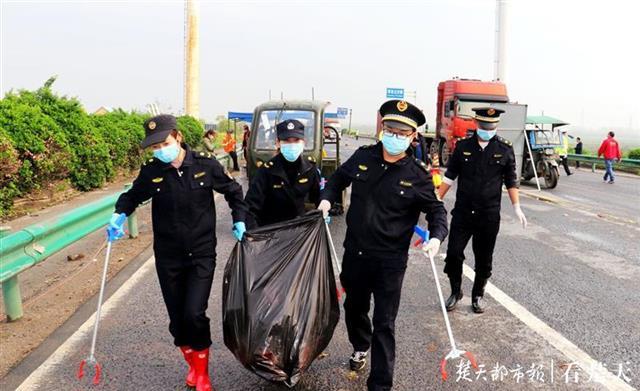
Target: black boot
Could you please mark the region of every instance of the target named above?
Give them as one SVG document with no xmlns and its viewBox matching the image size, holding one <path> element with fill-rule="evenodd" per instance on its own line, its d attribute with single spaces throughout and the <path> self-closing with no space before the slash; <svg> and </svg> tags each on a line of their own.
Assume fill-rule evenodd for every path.
<svg viewBox="0 0 640 391">
<path fill-rule="evenodd" d="M 484 300 L 483 301 L 484 291 L 485 287 L 488 281 L 488 278 L 483 278 L 476 276 L 474 282 L 472 290 L 472 308 L 475 313 L 482 313 L 485 311 Z"/>
<path fill-rule="evenodd" d="M 451 287 L 451 294 L 447 300 L 446 299 L 445 306 L 447 311 L 453 311 L 456 307 L 458 302 L 463 298 L 463 294 L 461 288 L 461 279 L 452 279 L 451 277 L 449 278 Z"/>
</svg>

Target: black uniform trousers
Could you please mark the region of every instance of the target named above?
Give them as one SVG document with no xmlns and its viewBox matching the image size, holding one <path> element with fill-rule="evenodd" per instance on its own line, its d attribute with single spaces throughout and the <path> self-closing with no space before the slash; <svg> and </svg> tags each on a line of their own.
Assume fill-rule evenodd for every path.
<svg viewBox="0 0 640 391">
<path fill-rule="evenodd" d="M 494 215 L 489 216 L 478 214 L 458 214 L 454 212 L 450 226 L 447 253 L 445 260 L 445 267 L 444 272 L 448 275 L 450 279 L 461 281 L 463 270 L 463 265 L 465 258 L 464 251 L 470 239 L 472 239 L 472 245 L 475 261 L 475 272 L 477 277 L 488 279 L 491 276 L 493 253 L 500 225 L 500 219 L 499 212 Z"/>
<path fill-rule="evenodd" d="M 169 330 L 173 337 L 175 346 L 189 346 L 195 350 L 202 350 L 207 348 L 212 344 L 210 330 L 209 319 L 206 315 L 215 266 L 215 256 L 201 257 L 177 256 L 169 257 L 165 255 L 159 257 L 156 253 L 156 267 L 163 296 L 168 312 L 170 320 Z"/>
<path fill-rule="evenodd" d="M 402 284 L 406 268 L 406 259 L 377 259 L 364 255 L 359 255 L 345 252 L 340 279 L 346 293 L 346 298 L 344 303 L 345 319 L 349 339 L 355 351 L 366 351 L 371 347 L 371 366 L 370 375 L 367 383 L 369 390 L 390 390 L 392 386 L 395 357 L 395 322 L 400 301 Z M 372 294 L 374 299 L 373 328 L 368 315 L 370 308 Z"/>
</svg>

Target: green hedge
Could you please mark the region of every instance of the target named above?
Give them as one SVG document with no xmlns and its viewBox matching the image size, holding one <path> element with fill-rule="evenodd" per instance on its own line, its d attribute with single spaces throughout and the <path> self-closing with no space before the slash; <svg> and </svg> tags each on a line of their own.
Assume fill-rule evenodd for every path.
<svg viewBox="0 0 640 391">
<path fill-rule="evenodd" d="M 56 79 L 51 77 L 41 88 L 34 91 L 21 90 L 8 92 L 0 102 L 0 218 L 8 217 L 14 199 L 57 180 L 68 180 L 77 189 L 84 191 L 103 186 L 105 182 L 113 179 L 119 169 L 137 169 L 146 154 L 138 147 L 144 136 L 142 124 L 149 115 L 119 109 L 103 115 L 87 114 L 78 100 L 55 94 L 50 87 Z M 204 130 L 203 125 L 191 116 L 178 117 L 178 127 L 183 133 L 187 142 L 194 146 L 199 144 Z"/>
<path fill-rule="evenodd" d="M 628 153 L 628 158 L 632 159 L 636 159 L 640 160 L 640 148 L 634 148 L 636 149 L 631 149 Z"/>
</svg>

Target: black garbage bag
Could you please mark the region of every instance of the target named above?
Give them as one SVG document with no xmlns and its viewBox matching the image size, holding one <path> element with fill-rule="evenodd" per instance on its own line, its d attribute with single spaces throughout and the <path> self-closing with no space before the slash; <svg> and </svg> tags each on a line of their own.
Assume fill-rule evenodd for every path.
<svg viewBox="0 0 640 391">
<path fill-rule="evenodd" d="M 247 369 L 270 381 L 281 382 L 292 388 L 299 380 L 301 375 L 327 346 L 331 339 L 339 318 L 339 305 L 327 234 L 321 212 L 315 212 L 295 219 L 259 228 L 246 233 L 245 240 L 236 244 L 225 267 L 223 289 L 223 329 L 225 345 Z"/>
</svg>

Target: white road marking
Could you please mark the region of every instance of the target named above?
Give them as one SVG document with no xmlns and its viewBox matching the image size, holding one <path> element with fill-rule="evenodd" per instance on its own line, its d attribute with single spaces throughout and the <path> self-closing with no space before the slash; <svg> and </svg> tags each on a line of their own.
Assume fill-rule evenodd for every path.
<svg viewBox="0 0 640 391">
<path fill-rule="evenodd" d="M 501 290 L 491 283 L 488 283 L 486 287 L 486 293 L 490 294 L 495 300 L 521 321 L 567 357 L 570 361 L 577 364 L 594 379 L 598 379 L 601 384 L 610 390 L 634 390 L 634 388 L 623 380 L 611 373 L 598 362 L 574 344 L 534 315 L 521 305 L 511 298 Z M 473 281 L 475 274 L 471 267 L 464 265 L 464 275 Z"/>
<path fill-rule="evenodd" d="M 88 356 L 89 350 L 89 337 L 93 329 L 95 317 L 95 311 L 91 317 L 84 322 L 63 344 L 58 347 L 54 353 L 50 356 L 20 384 L 16 391 L 24 391 L 37 389 L 46 378 L 49 373 L 63 366 L 68 366 L 67 363 L 63 364 L 65 358 L 73 352 L 79 349 L 85 349 Z M 126 298 L 134 287 L 154 269 L 154 257 L 152 256 L 124 283 L 117 290 L 103 305 L 101 318 L 103 319 L 120 304 L 122 300 Z M 83 342 L 86 346 L 80 347 Z"/>
</svg>

